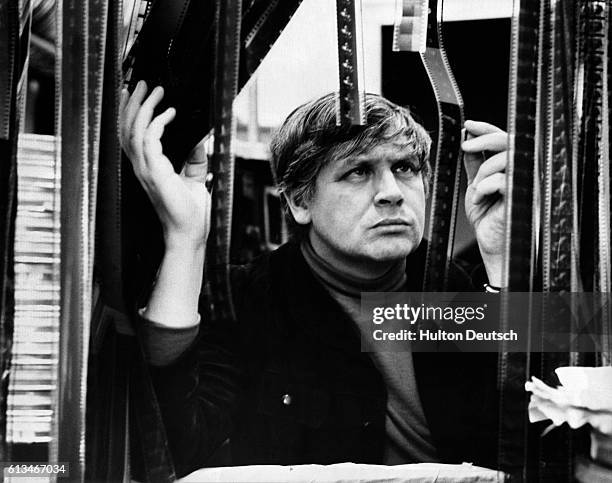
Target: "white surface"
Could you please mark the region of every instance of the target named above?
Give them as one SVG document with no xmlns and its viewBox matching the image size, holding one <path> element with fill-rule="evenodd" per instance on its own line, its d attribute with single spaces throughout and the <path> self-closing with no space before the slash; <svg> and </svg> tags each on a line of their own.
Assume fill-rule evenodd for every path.
<svg viewBox="0 0 612 483">
<path fill-rule="evenodd" d="M 178 481 L 182 483 L 193 482 L 219 482 L 292 483 L 398 483 L 402 482 L 417 483 L 500 482 L 504 480 L 502 474 L 495 471 L 475 466 L 465 463 L 461 465 L 450 465 L 431 463 L 391 466 L 343 463 L 332 465 L 309 465 L 287 466 L 268 465 L 201 469 Z"/>
</svg>

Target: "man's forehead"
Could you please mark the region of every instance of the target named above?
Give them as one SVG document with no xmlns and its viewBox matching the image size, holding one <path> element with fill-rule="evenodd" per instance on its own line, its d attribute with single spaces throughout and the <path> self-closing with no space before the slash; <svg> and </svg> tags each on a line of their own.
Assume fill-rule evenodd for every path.
<svg viewBox="0 0 612 483">
<path fill-rule="evenodd" d="M 389 159 L 393 160 L 398 159 L 405 159 L 415 155 L 415 150 L 413 144 L 404 136 L 390 140 L 384 140 L 374 145 L 342 157 L 338 158 L 336 164 L 340 165 L 357 163 L 367 161 L 383 161 Z"/>
</svg>

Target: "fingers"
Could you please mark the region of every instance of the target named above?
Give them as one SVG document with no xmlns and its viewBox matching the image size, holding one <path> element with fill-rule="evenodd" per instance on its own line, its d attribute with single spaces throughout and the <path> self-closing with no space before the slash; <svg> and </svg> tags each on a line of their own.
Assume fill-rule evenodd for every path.
<svg viewBox="0 0 612 483">
<path fill-rule="evenodd" d="M 139 152 L 143 147 L 144 135 L 152 121 L 155 107 L 160 103 L 164 95 L 164 88 L 157 86 L 151 93 L 139 108 L 134 120 L 131 130 L 131 136 L 130 141 L 131 147 L 139 156 Z"/>
<path fill-rule="evenodd" d="M 508 138 L 507 133 L 493 125 L 487 123 L 474 121 L 466 121 L 465 126 L 465 131 L 469 138 L 462 143 L 461 147 L 464 152 L 464 165 L 468 180 L 468 184 L 475 182 L 482 165 L 486 164 L 486 151 L 500 154 L 508 148 Z M 501 157 L 496 154 L 489 159 L 495 158 L 497 162 L 492 165 L 493 171 L 490 172 L 485 169 L 484 174 L 487 175 L 505 168 L 505 162 L 502 167 L 496 163 L 501 162 L 501 158 L 506 158 L 505 154 Z M 479 180 L 485 176 L 480 175 Z"/>
<path fill-rule="evenodd" d="M 120 115 L 122 116 L 128 100 L 129 98 L 129 94 L 127 88 L 123 88 L 125 89 L 122 89 L 120 97 L 119 110 Z"/>
<path fill-rule="evenodd" d="M 491 157 L 484 162 L 479 168 L 476 175 L 473 180 L 473 183 L 476 185 L 482 180 L 496 173 L 503 172 L 505 171 L 507 164 L 507 152 L 501 152 Z"/>
<path fill-rule="evenodd" d="M 208 157 L 206 151 L 206 146 L 204 138 L 202 141 L 195 146 L 189 155 L 183 169 L 183 173 L 186 177 L 202 181 L 204 181 L 208 172 Z"/>
<path fill-rule="evenodd" d="M 164 156 L 161 140 L 166 126 L 174 119 L 176 112 L 174 108 L 169 108 L 153 119 L 155 109 L 163 99 L 164 91 L 162 87 L 156 87 L 147 98 L 147 84 L 143 81 L 139 81 L 131 97 L 125 89 L 121 92 L 120 107 L 122 117 L 121 130 L 121 136 L 122 146 L 132 163 L 135 173 L 145 188 L 155 177 L 164 176 L 166 172 L 173 170 L 169 160 Z"/>
<path fill-rule="evenodd" d="M 479 204 L 487 197 L 496 194 L 506 195 L 506 175 L 503 173 L 497 172 L 481 180 L 474 187 L 476 191 L 472 200 L 473 204 Z"/>
<path fill-rule="evenodd" d="M 473 152 L 492 151 L 497 152 L 506 150 L 508 146 L 508 135 L 503 131 L 497 131 L 480 135 L 471 139 L 465 140 L 460 147 L 466 152 L 475 153 Z"/>
<path fill-rule="evenodd" d="M 153 119 L 147 127 L 143 137 L 143 150 L 145 163 L 148 169 L 156 168 L 157 161 L 162 160 L 166 163 L 167 162 L 163 154 L 163 150 L 161 140 L 165 127 L 175 118 L 176 112 L 174 108 L 167 108 L 164 112 Z"/>
<path fill-rule="evenodd" d="M 465 153 L 464 158 L 464 167 L 467 177 L 467 183 L 468 185 L 472 184 L 477 174 L 478 170 L 483 163 L 483 158 L 482 154 L 477 155 L 470 153 Z"/>
<path fill-rule="evenodd" d="M 466 130 L 470 135 L 475 136 L 479 136 L 490 133 L 497 132 L 503 132 L 503 130 L 491 124 L 484 122 L 477 121 L 467 120 L 464 125 Z"/>
<path fill-rule="evenodd" d="M 121 132 L 122 146 L 126 151 L 130 149 L 129 145 L 132 135 L 132 130 L 135 119 L 139 111 L 141 105 L 147 92 L 147 84 L 143 81 L 139 81 L 132 94 L 123 104 L 121 128 Z"/>
</svg>

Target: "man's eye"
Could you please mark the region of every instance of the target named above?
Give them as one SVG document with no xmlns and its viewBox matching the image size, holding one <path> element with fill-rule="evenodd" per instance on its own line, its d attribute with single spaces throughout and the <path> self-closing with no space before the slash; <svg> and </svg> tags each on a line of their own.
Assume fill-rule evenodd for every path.
<svg viewBox="0 0 612 483">
<path fill-rule="evenodd" d="M 395 165 L 395 171 L 399 173 L 403 173 L 412 174 L 416 173 L 417 170 L 414 165 L 409 162 L 402 162 Z"/>
<path fill-rule="evenodd" d="M 360 178 L 366 176 L 368 173 L 368 169 L 365 167 L 358 167 L 349 171 L 346 175 L 346 177 L 351 178 Z"/>
</svg>

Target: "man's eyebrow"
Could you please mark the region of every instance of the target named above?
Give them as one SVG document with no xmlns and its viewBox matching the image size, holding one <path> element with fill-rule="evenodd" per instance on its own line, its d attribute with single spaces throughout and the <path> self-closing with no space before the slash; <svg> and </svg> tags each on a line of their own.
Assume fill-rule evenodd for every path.
<svg viewBox="0 0 612 483">
<path fill-rule="evenodd" d="M 370 163 L 374 161 L 374 157 L 370 156 L 349 156 L 340 160 L 338 167 L 341 169 L 349 168 L 359 164 L 365 164 Z"/>
<path fill-rule="evenodd" d="M 341 160 L 340 165 L 342 167 L 348 167 L 363 163 L 371 163 L 379 160 L 380 156 L 368 154 L 358 154 L 360 155 L 350 156 Z M 385 159 L 395 162 L 417 159 L 417 156 L 412 149 L 404 149 L 385 156 Z"/>
</svg>

